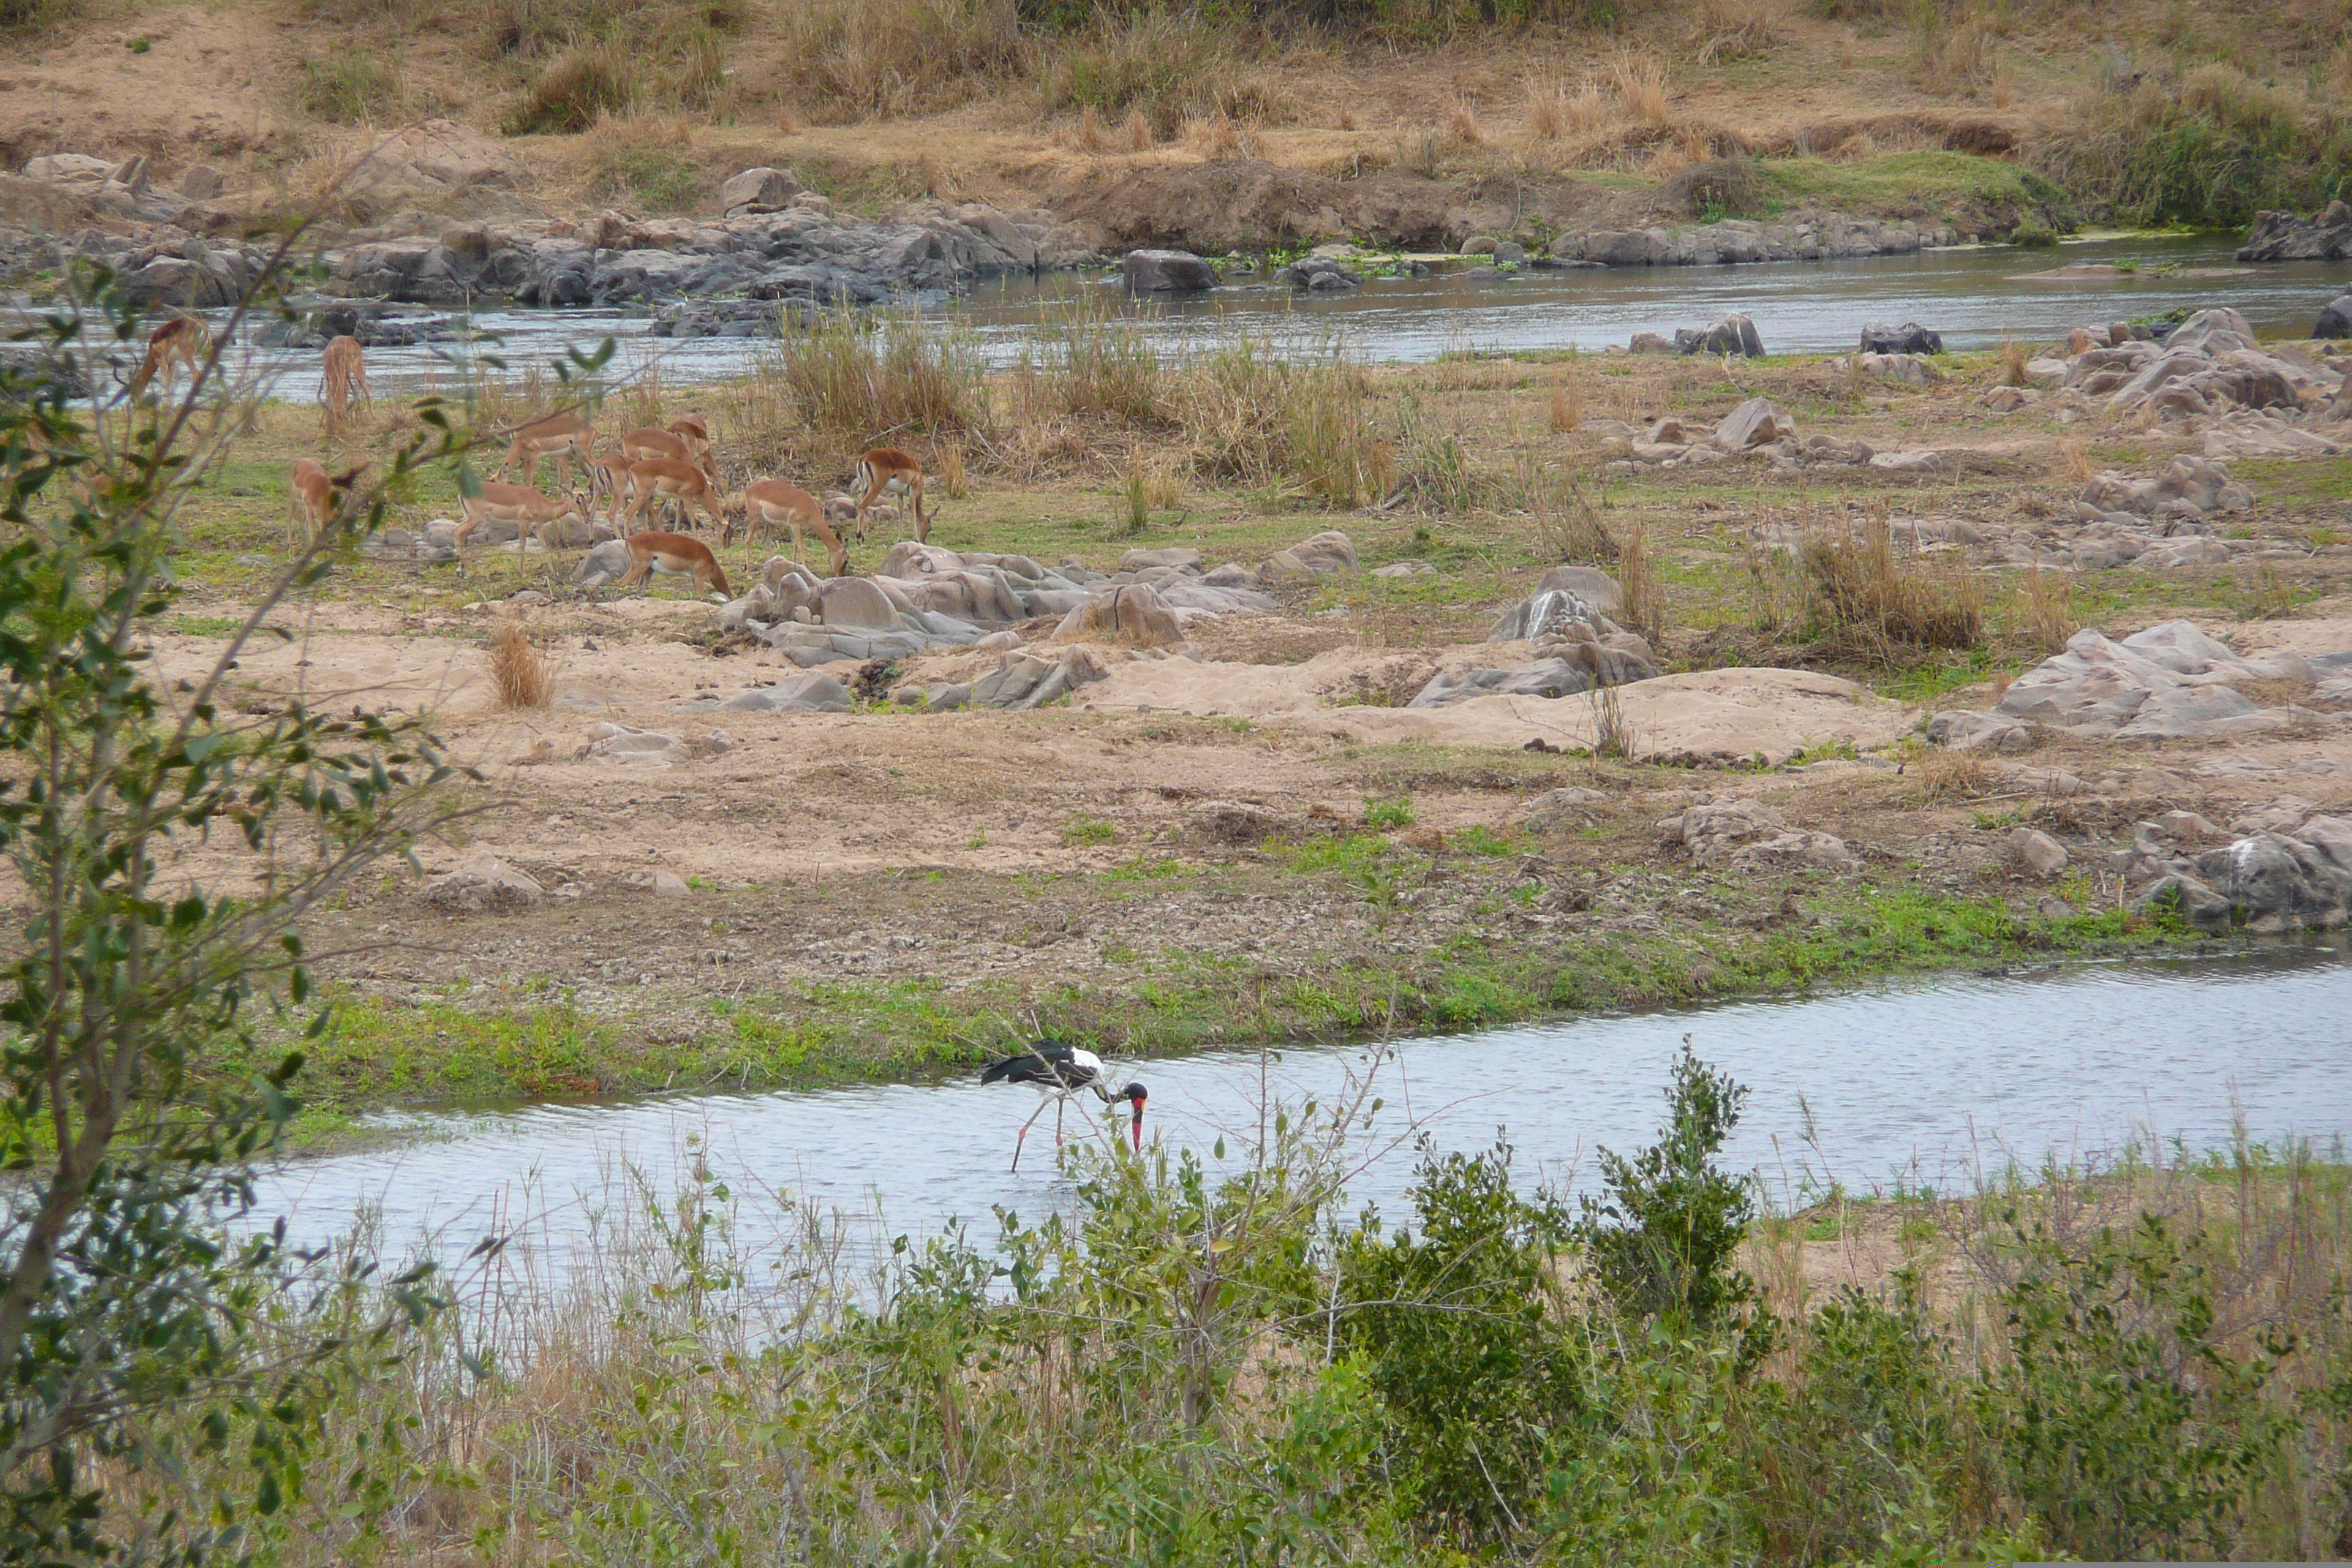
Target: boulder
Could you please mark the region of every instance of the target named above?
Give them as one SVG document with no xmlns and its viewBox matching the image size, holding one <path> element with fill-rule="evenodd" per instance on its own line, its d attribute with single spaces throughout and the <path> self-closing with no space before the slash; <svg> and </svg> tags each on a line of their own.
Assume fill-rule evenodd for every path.
<svg viewBox="0 0 2352 1568">
<path fill-rule="evenodd" d="M 728 216 L 747 213 L 772 212 L 789 206 L 803 192 L 802 183 L 788 171 L 765 166 L 748 169 L 732 175 L 720 185 L 719 205 Z"/>
<path fill-rule="evenodd" d="M 1722 803 L 1696 805 L 1659 824 L 1667 844 L 1687 847 L 1695 863 L 1703 868 L 1729 865 L 1742 848 L 1755 843 L 1775 839 L 1790 831 L 1788 825 L 1771 809 L 1753 801 L 1738 800 Z"/>
<path fill-rule="evenodd" d="M 1087 647 L 1064 648 L 1055 658 L 1024 651 L 1010 651 L 995 671 L 969 683 L 939 684 L 927 689 L 905 686 L 893 695 L 901 704 L 944 711 L 971 707 L 1023 710 L 1039 708 L 1070 695 L 1082 687 L 1106 678 L 1108 670 Z"/>
<path fill-rule="evenodd" d="M 2292 833 L 2261 831 L 2196 857 L 2187 871 L 2173 870 L 2144 892 L 2137 902 L 2143 909 L 2171 907 L 2192 924 L 2210 931 L 2241 924 L 2262 935 L 2343 926 L 2352 915 L 2352 819 L 2319 816 L 2304 823 Z"/>
<path fill-rule="evenodd" d="M 1555 699 L 1590 690 L 1595 682 L 1588 672 L 1565 658 L 1550 658 L 1518 666 L 1468 669 L 1454 673 L 1441 672 L 1432 678 L 1406 705 L 1411 709 L 1426 710 L 1442 708 L 1481 696 L 1524 696 Z"/>
<path fill-rule="evenodd" d="M 2063 651 L 2017 678 L 1994 711 L 2013 721 L 2043 724 L 2082 737 L 2131 739 L 2211 738 L 2275 730 L 2290 721 L 2287 710 L 2262 709 L 2233 689 L 2233 682 L 2310 678 L 2312 667 L 2292 653 L 2269 660 L 2249 660 L 2183 620 L 2149 627 L 2117 643 L 2089 628 L 2075 634 Z"/>
<path fill-rule="evenodd" d="M 22 174 L 26 179 L 45 184 L 95 186 L 105 184 L 110 177 L 116 165 L 109 160 L 84 154 L 54 153 L 33 157 L 23 166 Z"/>
<path fill-rule="evenodd" d="M 751 689 L 720 704 L 725 710 L 747 711 L 795 711 L 850 712 L 856 704 L 847 688 L 831 675 L 813 671 L 792 676 L 772 686 Z"/>
<path fill-rule="evenodd" d="M 1126 286 L 1137 292 L 1166 291 L 1187 292 L 1213 289 L 1217 279 L 1213 267 L 1198 256 L 1185 251 L 1163 249 L 1140 249 L 1129 252 L 1123 261 Z"/>
<path fill-rule="evenodd" d="M 2236 253 L 2236 260 L 2250 262 L 2341 259 L 2352 256 L 2352 212 L 2339 200 L 2309 221 L 2285 210 L 2257 212 L 2244 245 Z"/>
<path fill-rule="evenodd" d="M 1859 367 L 1865 374 L 1916 386 L 1931 385 L 1941 379 L 1941 374 L 1927 356 L 1915 354 L 1864 353 L 1859 356 Z"/>
<path fill-rule="evenodd" d="M 1145 647 L 1181 647 L 1186 642 L 1175 608 L 1152 586 L 1139 584 L 1116 587 L 1069 610 L 1051 636 L 1055 642 L 1094 641 Z"/>
<path fill-rule="evenodd" d="M 1360 287 L 1364 280 L 1360 274 L 1348 267 L 1338 258 L 1311 254 L 1278 270 L 1273 276 L 1273 280 L 1297 288 L 1326 292 L 1350 289 Z"/>
<path fill-rule="evenodd" d="M 1591 637 L 1600 637 L 1618 629 L 1580 589 L 1573 574 L 1591 572 L 1590 568 L 1554 568 L 1539 580 L 1528 596 L 1505 611 L 1490 628 L 1487 642 L 1532 641 L 1559 634 L 1564 627 L 1581 625 Z"/>
<path fill-rule="evenodd" d="M 1654 332 L 1643 331 L 1633 334 L 1629 343 L 1629 352 L 1638 354 L 1664 354 L 1677 352 L 1673 341 Z"/>
<path fill-rule="evenodd" d="M 1752 397 L 1734 409 L 1718 426 L 1713 438 L 1717 447 L 1729 452 L 1739 452 L 1796 437 L 1795 427 L 1789 416 L 1766 398 Z"/>
<path fill-rule="evenodd" d="M 2352 339 L 2352 293 L 2347 293 L 2331 301 L 2320 310 L 2312 336 L 2319 340 Z"/>
<path fill-rule="evenodd" d="M 1939 333 L 1911 321 L 1897 326 L 1866 325 L 1862 331 L 1859 347 L 1865 353 L 1895 355 L 1938 354 L 1944 351 Z"/>
<path fill-rule="evenodd" d="M 536 880 L 481 848 L 471 850 L 454 871 L 428 881 L 421 894 L 427 903 L 453 913 L 512 912 L 536 908 L 543 900 L 545 890 Z"/>
<path fill-rule="evenodd" d="M 898 626 L 898 614 L 882 589 L 872 580 L 862 578 L 836 578 L 824 581 L 817 590 L 817 617 L 827 626 L 866 630 L 889 630 Z"/>
<path fill-rule="evenodd" d="M 2066 849 L 2052 837 L 2036 829 L 2021 826 L 2011 833 L 2009 843 L 2011 857 L 2021 867 L 2038 876 L 2052 877 L 2065 869 L 2069 858 Z"/>
<path fill-rule="evenodd" d="M 185 170 L 177 184 L 179 194 L 192 201 L 208 201 L 219 195 L 226 186 L 226 177 L 215 168 L 206 163 L 196 163 Z"/>
<path fill-rule="evenodd" d="M 509 174 L 498 147 L 456 121 L 434 118 L 402 129 L 378 141 L 337 183 L 336 194 L 358 209 L 378 213 L 431 207 L 477 186 L 504 183 Z"/>
<path fill-rule="evenodd" d="M 1261 575 L 1267 581 L 1310 579 L 1331 575 L 1351 574 L 1358 570 L 1358 554 L 1351 539 L 1344 531 L 1330 530 L 1317 534 L 1286 550 L 1276 552 L 1265 563 Z"/>
<path fill-rule="evenodd" d="M 692 889 L 685 879 L 672 871 L 656 871 L 651 878 L 651 889 L 657 897 L 671 898 L 684 898 L 689 896 Z"/>
<path fill-rule="evenodd" d="M 625 574 L 630 569 L 630 559 L 625 542 L 614 540 L 594 545 L 574 567 L 571 581 L 575 584 L 592 588 L 600 587 Z"/>
<path fill-rule="evenodd" d="M 1727 315 L 1712 327 L 1705 330 L 1681 329 L 1675 333 L 1677 350 L 1683 353 L 1736 354 L 1749 357 L 1762 356 L 1766 352 L 1753 321 L 1744 313 L 1735 312 Z"/>
<path fill-rule="evenodd" d="M 2035 741 L 2032 728 L 2024 723 L 1998 714 L 1962 710 L 1942 710 L 1930 717 L 1925 728 L 1925 738 L 1930 742 L 1956 751 L 1986 749 L 2009 754 L 2030 750 Z"/>
</svg>

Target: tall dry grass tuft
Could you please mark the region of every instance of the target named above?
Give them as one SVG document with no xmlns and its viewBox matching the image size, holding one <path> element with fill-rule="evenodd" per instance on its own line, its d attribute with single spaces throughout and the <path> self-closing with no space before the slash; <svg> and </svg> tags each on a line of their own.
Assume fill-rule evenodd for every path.
<svg viewBox="0 0 2352 1568">
<path fill-rule="evenodd" d="M 1898 561 L 1885 521 L 1873 517 L 1861 526 L 1819 530 L 1805 541 L 1800 554 L 1811 595 L 1812 616 L 1823 637 L 1838 652 L 1887 668 L 1903 663 L 1906 651 L 1970 648 L 1982 639 L 1983 592 L 1980 580 L 1959 561 L 1938 568 L 1916 559 L 1907 564 Z"/>
<path fill-rule="evenodd" d="M 1550 428 L 1557 434 L 1577 429 L 1583 418 L 1583 397 L 1580 384 L 1571 380 L 1564 380 L 1553 388 L 1549 397 L 1549 416 Z"/>
<path fill-rule="evenodd" d="M 1485 137 L 1473 106 L 1466 102 L 1457 102 L 1448 115 L 1447 127 L 1449 134 L 1455 140 L 1467 146 L 1479 146 L 1484 144 Z"/>
<path fill-rule="evenodd" d="M 1129 153 L 1140 153 L 1151 151 L 1158 145 L 1158 139 L 1149 121 L 1140 109 L 1131 109 L 1121 132 L 1120 138 L 1124 150 Z"/>
<path fill-rule="evenodd" d="M 938 436 L 985 431 L 992 423 L 985 359 L 970 335 L 912 314 L 869 323 L 848 311 L 826 311 L 781 338 L 775 371 L 789 393 L 794 413 L 815 448 L 813 457 L 845 465 L 867 447 L 916 435 Z"/>
<path fill-rule="evenodd" d="M 1922 804 L 1936 804 L 1950 799 L 1979 799 L 2000 787 L 1995 775 L 1983 752 L 1929 746 L 1920 748 L 1906 762 L 1906 772 L 1912 777 L 1916 796 Z"/>
<path fill-rule="evenodd" d="M 1076 150 L 1093 154 L 1108 152 L 1109 144 L 1105 135 L 1094 106 L 1088 105 L 1082 110 L 1076 125 L 1072 132 L 1072 142 Z"/>
<path fill-rule="evenodd" d="M 602 40 L 575 46 L 551 60 L 532 83 L 522 101 L 508 116 L 502 125 L 509 134 L 573 133 L 587 131 L 604 116 L 626 114 L 643 90 L 639 56 L 616 40 Z"/>
<path fill-rule="evenodd" d="M 2046 655 L 2062 651 L 2080 626 L 2073 610 L 2072 580 L 2063 575 L 2045 572 L 2038 566 L 2021 582 L 2019 592 L 2019 619 L 2031 640 Z"/>
<path fill-rule="evenodd" d="M 1638 524 L 1628 527 L 1617 540 L 1615 574 L 1623 599 L 1618 618 L 1622 625 L 1643 636 L 1656 650 L 1663 638 L 1665 621 L 1665 595 L 1650 552 L 1646 531 Z"/>
<path fill-rule="evenodd" d="M 492 637 L 487 660 L 501 710 L 533 710 L 546 707 L 552 698 L 554 673 L 551 663 L 531 641 L 519 620 L 505 620 Z"/>
<path fill-rule="evenodd" d="M 1766 54 L 1785 41 L 1772 0 L 1700 0 L 1694 12 L 1691 37 L 1696 62 L 1703 67 Z"/>
<path fill-rule="evenodd" d="M 2001 373 L 2001 384 L 2021 388 L 2030 384 L 2027 370 L 2029 355 L 2023 344 L 2011 337 L 2005 337 L 1999 351 L 1997 362 Z"/>
<path fill-rule="evenodd" d="M 1633 763 L 1640 758 L 1640 736 L 1623 710 L 1619 687 L 1605 683 L 1595 686 L 1589 695 L 1594 732 L 1593 757 Z"/>
<path fill-rule="evenodd" d="M 1616 537 L 1610 531 L 1586 488 L 1583 475 L 1572 471 L 1557 474 L 1523 473 L 1522 478 L 1538 545 L 1547 557 L 1564 563 L 1589 563 L 1606 566 L 1618 561 L 1622 550 Z"/>
<path fill-rule="evenodd" d="M 2078 484 L 2088 483 L 2093 477 L 2093 470 L 2088 459 L 2086 444 L 2081 438 L 2067 438 L 2060 444 L 2061 474 L 2068 482 Z"/>
<path fill-rule="evenodd" d="M 1174 421 L 1171 377 L 1157 345 L 1135 318 L 1119 310 L 1101 289 L 1078 292 L 1047 309 L 1010 378 L 1014 409 L 1024 421 L 1066 416 L 1100 416 L 1147 427 L 1164 426 Z"/>
<path fill-rule="evenodd" d="M 1639 124 L 1663 126 L 1670 123 L 1672 117 L 1668 101 L 1670 78 L 1664 64 L 1654 56 L 1630 51 L 1620 52 L 1610 67 L 1608 79 L 1622 116 Z"/>
<path fill-rule="evenodd" d="M 834 118 L 885 117 L 938 112 L 1007 83 L 1030 79 L 1037 64 L 1033 38 L 1022 23 L 1016 0 L 801 0 L 772 14 L 783 83 L 797 101 Z"/>
</svg>

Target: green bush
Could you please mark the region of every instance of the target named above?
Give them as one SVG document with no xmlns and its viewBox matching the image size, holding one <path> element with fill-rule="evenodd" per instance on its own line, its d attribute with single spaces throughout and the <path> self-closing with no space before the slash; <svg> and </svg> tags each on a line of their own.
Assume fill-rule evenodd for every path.
<svg viewBox="0 0 2352 1568">
<path fill-rule="evenodd" d="M 1540 1492 L 1549 1436 L 1576 1404 L 1581 1340 L 1561 1310 L 1558 1254 L 1570 1231 L 1567 1211 L 1549 1194 L 1522 1199 L 1511 1188 L 1511 1150 L 1500 1142 L 1489 1153 L 1436 1155 L 1425 1143 L 1410 1199 L 1420 1228 L 1384 1236 L 1380 1214 L 1369 1208 L 1339 1255 L 1340 1344 L 1362 1363 L 1391 1427 L 1389 1453 L 1412 1507 L 1482 1538 L 1506 1537 Z"/>
<path fill-rule="evenodd" d="M 1603 1199 L 1586 1198 L 1578 1228 L 1591 1275 L 1619 1310 L 1633 1317 L 1662 1316 L 1696 1327 L 1711 1326 L 1755 1301 L 1754 1282 L 1732 1262 L 1755 1207 L 1750 1185 L 1715 1168 L 1713 1159 L 1738 1121 L 1748 1089 L 1696 1058 L 1686 1038 L 1667 1092 L 1668 1114 L 1658 1142 L 1628 1158 L 1601 1148 L 1597 1158 L 1608 1194 Z"/>
<path fill-rule="evenodd" d="M 1364 805 L 1364 820 L 1367 826 L 1376 831 L 1390 831 L 1410 826 L 1416 821 L 1413 807 L 1409 796 L 1384 798 L 1366 796 Z"/>
</svg>

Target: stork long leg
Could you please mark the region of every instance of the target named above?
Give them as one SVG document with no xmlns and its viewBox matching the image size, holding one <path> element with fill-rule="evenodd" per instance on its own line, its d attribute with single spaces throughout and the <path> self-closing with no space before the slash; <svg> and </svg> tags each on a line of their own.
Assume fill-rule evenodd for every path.
<svg viewBox="0 0 2352 1568">
<path fill-rule="evenodd" d="M 1063 1127 L 1064 1114 L 1068 1101 L 1066 1094 L 1055 1097 L 1056 1119 L 1055 1141 L 1057 1149 L 1063 1145 Z"/>
<path fill-rule="evenodd" d="M 1046 1103 L 1042 1099 L 1031 1118 L 1024 1123 L 1016 1136 L 1016 1147 L 1011 1168 L 1017 1174 L 1018 1163 L 1026 1133 L 1042 1114 Z"/>
</svg>

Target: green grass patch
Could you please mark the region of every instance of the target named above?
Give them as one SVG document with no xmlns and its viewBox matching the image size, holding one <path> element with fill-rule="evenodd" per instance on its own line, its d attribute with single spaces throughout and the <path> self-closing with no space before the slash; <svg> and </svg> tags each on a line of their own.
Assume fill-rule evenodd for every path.
<svg viewBox="0 0 2352 1568">
<path fill-rule="evenodd" d="M 2017 164 L 1994 158 L 1946 151 L 1914 151 L 1839 163 L 1819 157 L 1758 160 L 1757 170 L 1763 189 L 1791 203 L 1811 200 L 1850 211 L 1941 212 L 1963 203 L 2018 208 L 2060 200 L 2063 194 L 2052 182 Z"/>
</svg>

